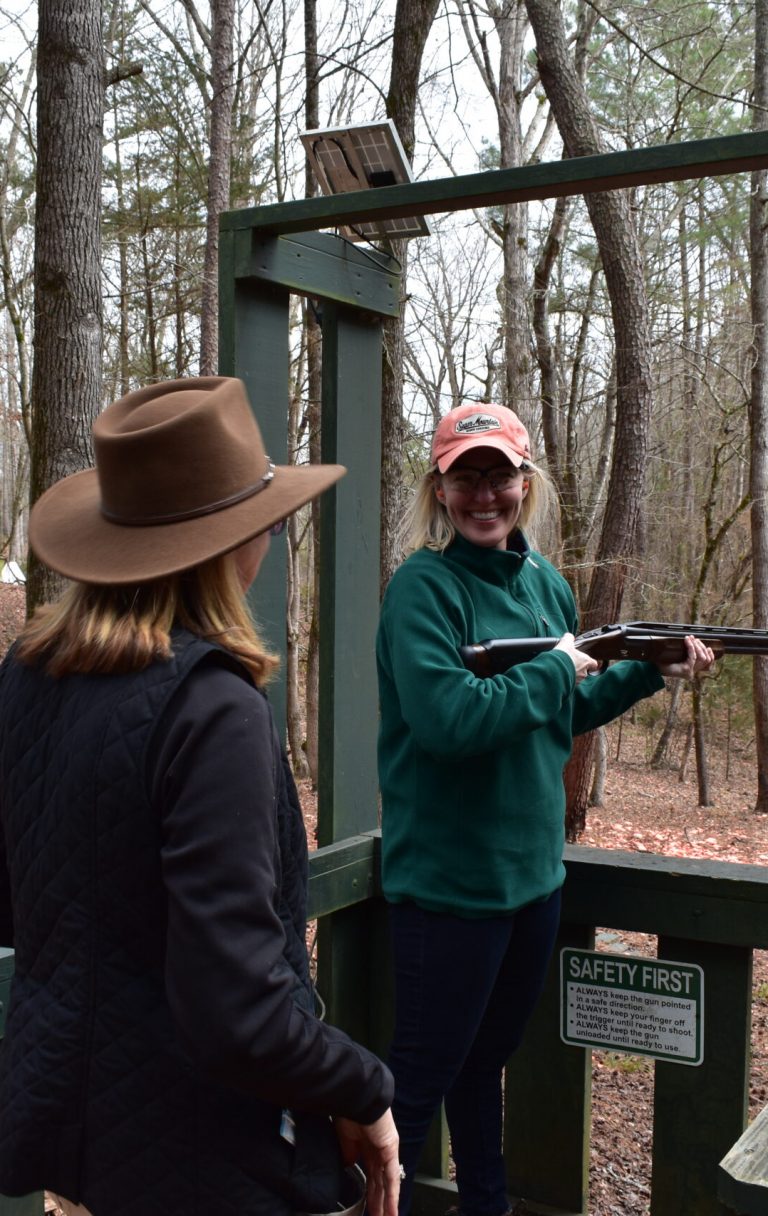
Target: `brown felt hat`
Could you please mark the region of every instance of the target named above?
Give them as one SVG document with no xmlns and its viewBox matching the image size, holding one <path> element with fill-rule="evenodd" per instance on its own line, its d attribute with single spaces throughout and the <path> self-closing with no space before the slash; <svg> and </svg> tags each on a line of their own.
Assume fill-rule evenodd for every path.
<svg viewBox="0 0 768 1216">
<path fill-rule="evenodd" d="M 71 475 L 48 489 L 32 508 L 29 528 L 30 544 L 41 561 L 68 578 L 95 584 L 129 584 L 145 582 L 181 571 L 235 548 L 288 515 L 336 482 L 347 471 L 340 465 L 275 466 L 268 457 L 241 380 L 214 376 L 167 381 L 130 393 L 107 407 L 93 425 L 96 468 Z"/>
</svg>

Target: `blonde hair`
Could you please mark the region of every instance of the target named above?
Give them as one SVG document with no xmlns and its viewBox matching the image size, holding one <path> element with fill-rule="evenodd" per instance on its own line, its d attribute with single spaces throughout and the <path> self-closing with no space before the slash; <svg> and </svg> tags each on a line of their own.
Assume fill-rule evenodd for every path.
<svg viewBox="0 0 768 1216">
<path fill-rule="evenodd" d="M 416 485 L 402 521 L 400 535 L 403 551 L 406 555 L 419 549 L 426 548 L 439 552 L 444 551 L 454 540 L 456 531 L 444 505 L 436 496 L 435 490 L 440 474 L 436 465 L 429 468 Z M 542 520 L 556 500 L 554 488 L 547 474 L 539 467 L 526 461 L 525 475 L 529 482 L 528 492 L 522 502 L 518 527 L 529 530 Z"/>
<path fill-rule="evenodd" d="M 179 574 L 144 584 L 112 587 L 76 582 L 71 584 L 59 601 L 41 606 L 22 630 L 15 653 L 19 661 L 30 664 L 41 662 L 48 673 L 55 677 L 71 674 L 116 674 L 141 670 L 156 660 L 169 660 L 172 656 L 171 629 L 177 625 L 202 638 L 220 645 L 242 663 L 258 686 L 267 683 L 277 666 L 277 658 L 265 650 L 249 613 L 232 553 L 227 553 Z"/>
</svg>

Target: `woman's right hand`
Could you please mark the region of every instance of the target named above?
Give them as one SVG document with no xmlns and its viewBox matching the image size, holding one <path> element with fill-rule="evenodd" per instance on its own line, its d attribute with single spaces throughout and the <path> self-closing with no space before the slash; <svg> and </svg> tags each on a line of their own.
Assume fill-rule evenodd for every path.
<svg viewBox="0 0 768 1216">
<path fill-rule="evenodd" d="M 554 649 L 564 651 L 573 662 L 576 674 L 576 682 L 579 683 L 588 675 L 599 670 L 600 665 L 598 661 L 576 647 L 574 635 L 566 632 L 560 639 Z"/>
<path fill-rule="evenodd" d="M 334 1124 L 345 1164 L 350 1165 L 360 1161 L 367 1178 L 366 1196 L 368 1216 L 397 1216 L 400 1185 L 400 1167 L 398 1154 L 399 1140 L 391 1110 L 387 1111 L 372 1124 L 361 1124 L 345 1118 L 335 1117 Z"/>
</svg>

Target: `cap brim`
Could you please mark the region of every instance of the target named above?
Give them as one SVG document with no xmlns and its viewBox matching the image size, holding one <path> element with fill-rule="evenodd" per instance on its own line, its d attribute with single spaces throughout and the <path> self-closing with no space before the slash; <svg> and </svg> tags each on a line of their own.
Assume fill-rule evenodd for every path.
<svg viewBox="0 0 768 1216">
<path fill-rule="evenodd" d="M 274 477 L 265 489 L 229 507 L 193 518 L 161 525 L 127 526 L 108 521 L 100 512 L 101 494 L 96 470 L 85 470 L 57 483 L 42 495 L 30 512 L 29 537 L 31 547 L 40 560 L 67 578 L 100 585 L 120 585 L 146 582 L 185 570 L 238 547 L 328 489 L 347 472 L 343 465 L 276 466 Z"/>
<path fill-rule="evenodd" d="M 471 438 L 464 437 L 442 454 L 437 463 L 438 470 L 442 473 L 446 472 L 460 455 L 477 448 L 490 448 L 500 451 L 517 469 L 525 462 L 526 458 L 503 440 L 483 435 Z"/>
</svg>

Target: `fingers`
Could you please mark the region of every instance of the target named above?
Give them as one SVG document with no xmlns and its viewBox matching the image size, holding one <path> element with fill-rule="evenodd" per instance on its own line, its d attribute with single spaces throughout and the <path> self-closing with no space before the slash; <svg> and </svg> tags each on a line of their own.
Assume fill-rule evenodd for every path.
<svg viewBox="0 0 768 1216">
<path fill-rule="evenodd" d="M 397 1216 L 401 1175 L 398 1153 L 399 1139 L 390 1110 L 372 1124 L 360 1124 L 338 1117 L 334 1121 L 344 1161 L 347 1165 L 359 1159 L 362 1163 L 366 1177 L 367 1212 L 371 1216 Z"/>
<path fill-rule="evenodd" d="M 664 676 L 676 678 L 693 679 L 694 675 L 710 671 L 715 661 L 714 651 L 699 639 L 692 635 L 687 635 L 684 640 L 686 649 L 686 658 L 679 662 L 663 665 L 659 665 L 659 669 Z"/>
<path fill-rule="evenodd" d="M 574 665 L 577 683 L 581 682 L 585 677 L 599 669 L 600 664 L 590 656 L 576 647 L 573 633 L 566 633 L 560 639 L 555 648 L 557 650 L 561 650 L 568 655 Z"/>
</svg>

